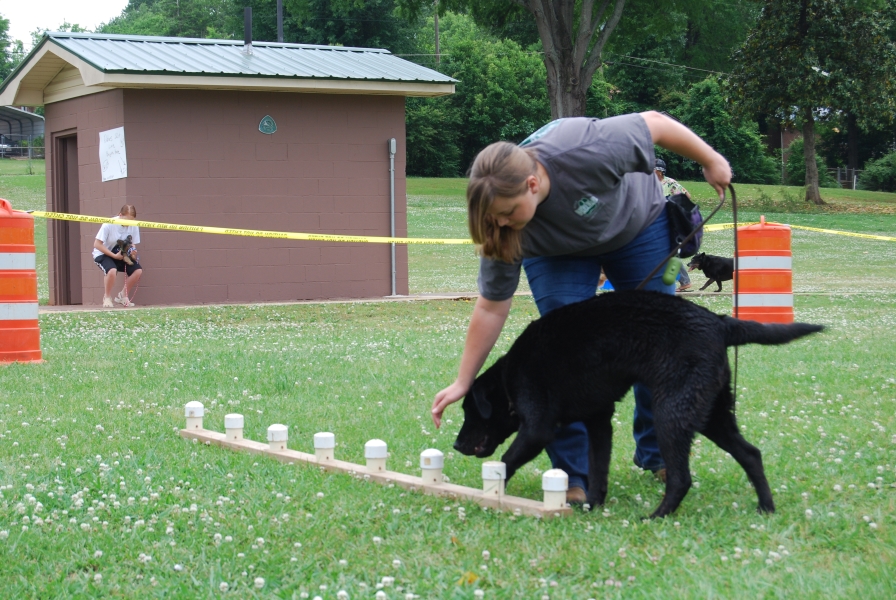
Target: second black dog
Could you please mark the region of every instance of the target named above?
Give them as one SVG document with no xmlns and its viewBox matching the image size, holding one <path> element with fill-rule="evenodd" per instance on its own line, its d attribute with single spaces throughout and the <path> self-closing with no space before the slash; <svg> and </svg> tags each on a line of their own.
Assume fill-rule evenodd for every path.
<svg viewBox="0 0 896 600">
<path fill-rule="evenodd" d="M 722 282 L 732 280 L 733 278 L 733 259 L 711 255 L 704 253 L 699 253 L 692 258 L 688 264 L 688 272 L 698 269 L 703 272 L 709 279 L 700 289 L 702 291 L 715 282 L 718 286 L 716 292 L 722 291 Z"/>
<path fill-rule="evenodd" d="M 721 316 L 681 298 L 644 290 L 609 293 L 561 308 L 531 323 L 506 353 L 477 378 L 463 402 L 464 422 L 453 447 L 463 454 L 486 458 L 514 432 L 518 434 L 502 457 L 508 479 L 522 466 L 534 458 L 554 439 L 556 425 L 583 421 L 590 440 L 587 503 L 597 507 L 606 499 L 612 438 L 612 417 L 616 405 L 636 381 L 651 389 L 656 433 L 666 468 L 666 495 L 651 516 L 664 517 L 677 508 L 691 486 L 689 454 L 695 432 L 699 432 L 733 456 L 744 469 L 757 492 L 760 511 L 774 512 L 774 504 L 759 451 L 741 436 L 736 422 L 726 347 L 751 343 L 782 344 L 823 329 L 819 324 L 763 324 Z"/>
</svg>

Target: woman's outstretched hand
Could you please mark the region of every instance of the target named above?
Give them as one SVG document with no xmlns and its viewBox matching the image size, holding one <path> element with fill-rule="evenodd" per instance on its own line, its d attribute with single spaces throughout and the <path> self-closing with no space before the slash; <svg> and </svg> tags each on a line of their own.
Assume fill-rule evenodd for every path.
<svg viewBox="0 0 896 600">
<path fill-rule="evenodd" d="M 443 413 L 446 408 L 464 397 L 468 391 L 468 387 L 461 384 L 456 381 L 454 383 L 437 393 L 433 402 L 431 414 L 436 428 L 440 428 Z"/>
<path fill-rule="evenodd" d="M 717 192 L 721 199 L 731 181 L 732 175 L 730 166 L 726 159 L 716 152 L 714 158 L 703 166 L 703 173 L 706 180 Z"/>
</svg>

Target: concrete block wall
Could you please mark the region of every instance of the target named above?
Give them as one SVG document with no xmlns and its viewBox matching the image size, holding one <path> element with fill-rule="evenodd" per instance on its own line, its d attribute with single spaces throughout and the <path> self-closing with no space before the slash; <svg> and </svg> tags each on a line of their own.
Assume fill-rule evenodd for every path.
<svg viewBox="0 0 896 600">
<path fill-rule="evenodd" d="M 379 236 L 389 235 L 389 138 L 396 137 L 396 234 L 406 236 L 404 97 L 391 96 L 328 95 L 265 92 L 126 89 L 95 94 L 47 106 L 47 131 L 76 127 L 78 134 L 81 213 L 98 215 L 115 214 L 123 203 L 135 204 L 140 220 L 264 230 Z M 141 229 L 141 261 L 146 269 L 135 300 L 138 304 L 202 303 L 374 297 L 391 294 L 390 249 L 388 245 L 305 242 Z M 128 178 L 101 183 L 98 155 L 98 132 L 124 125 L 128 163 Z M 87 260 L 82 277 L 84 305 L 102 303 L 101 275 L 88 255 L 98 226 L 82 225 L 82 244 Z M 397 247 L 397 293 L 408 293 L 406 247 Z M 274 118 L 278 131 L 269 136 L 257 129 L 266 114 Z M 52 175 L 48 165 L 48 206 Z"/>
</svg>

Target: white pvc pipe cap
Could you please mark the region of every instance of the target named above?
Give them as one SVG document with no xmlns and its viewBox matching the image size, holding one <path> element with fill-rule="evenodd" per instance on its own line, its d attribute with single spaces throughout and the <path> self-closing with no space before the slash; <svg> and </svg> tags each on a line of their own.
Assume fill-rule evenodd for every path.
<svg viewBox="0 0 896 600">
<path fill-rule="evenodd" d="M 201 402 L 195 401 L 189 401 L 185 406 L 185 417 L 204 417 L 204 406 Z"/>
<path fill-rule="evenodd" d="M 273 424 L 267 428 L 267 439 L 269 442 L 288 441 L 288 426 L 281 424 Z"/>
<path fill-rule="evenodd" d="M 225 417 L 225 429 L 244 429 L 244 416 L 240 414 L 226 414 Z"/>
<path fill-rule="evenodd" d="M 365 458 L 369 459 L 382 458 L 387 458 L 387 445 L 383 440 L 377 439 L 372 439 L 365 444 Z"/>
<path fill-rule="evenodd" d="M 485 480 L 502 480 L 506 479 L 506 467 L 505 463 L 498 461 L 487 461 L 482 464 L 482 478 Z"/>
<path fill-rule="evenodd" d="M 542 480 L 542 487 L 543 491 L 568 491 L 568 477 L 567 473 L 560 469 L 552 469 L 544 472 Z"/>
<path fill-rule="evenodd" d="M 420 456 L 420 467 L 423 469 L 441 469 L 444 465 L 444 456 L 442 452 L 436 449 L 427 449 L 422 452 Z"/>
<path fill-rule="evenodd" d="M 317 449 L 331 449 L 335 448 L 335 434 L 328 432 L 320 432 L 314 434 L 313 438 L 314 448 Z"/>
</svg>

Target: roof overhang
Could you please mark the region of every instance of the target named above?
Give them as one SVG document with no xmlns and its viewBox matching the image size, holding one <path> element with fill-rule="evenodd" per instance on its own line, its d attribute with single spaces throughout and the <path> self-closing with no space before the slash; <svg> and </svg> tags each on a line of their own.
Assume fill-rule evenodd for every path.
<svg viewBox="0 0 896 600">
<path fill-rule="evenodd" d="M 45 38 L 42 44 L 32 52 L 0 89 L 0 106 L 38 106 L 119 88 L 154 89 L 187 89 L 265 91 L 308 93 L 412 96 L 439 96 L 453 94 L 455 90 L 454 83 L 340 79 L 333 78 L 207 75 L 203 74 L 144 73 L 126 72 L 105 72 L 76 55 L 49 38 Z"/>
</svg>

